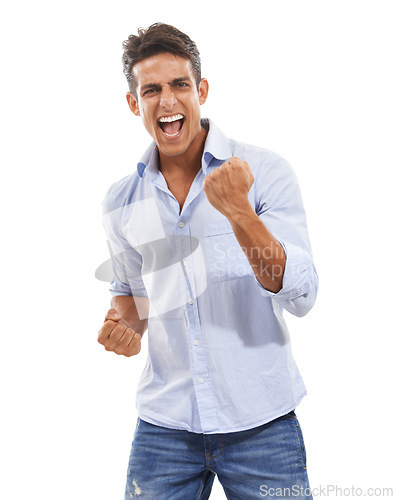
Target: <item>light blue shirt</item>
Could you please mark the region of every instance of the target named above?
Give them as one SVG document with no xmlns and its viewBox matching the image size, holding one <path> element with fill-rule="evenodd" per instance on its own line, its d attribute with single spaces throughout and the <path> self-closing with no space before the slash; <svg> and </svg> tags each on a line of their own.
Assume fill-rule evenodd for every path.
<svg viewBox="0 0 394 500">
<path fill-rule="evenodd" d="M 148 317 L 148 351 L 146 364 L 140 379 L 136 399 L 138 416 L 152 424 L 199 433 L 224 433 L 244 430 L 264 424 L 294 409 L 306 393 L 304 384 L 292 355 L 289 334 L 283 316 L 283 308 L 296 316 L 304 316 L 314 304 L 318 286 L 318 279 L 312 258 L 303 205 L 297 181 L 292 169 L 283 158 L 271 151 L 230 140 L 208 119 L 201 122 L 209 131 L 205 144 L 201 168 L 194 180 L 181 211 L 157 165 L 158 153 L 154 142 L 137 165 L 137 171 L 114 184 L 104 199 L 104 222 L 109 244 L 114 272 L 114 278 L 110 288 L 112 295 L 130 295 L 149 298 L 149 314 L 140 309 L 142 316 Z M 202 188 L 204 177 L 233 155 L 247 161 L 256 179 L 249 193 L 249 201 L 268 229 L 284 247 L 287 255 L 282 288 L 276 295 L 264 289 L 258 281 L 231 228 L 229 221 L 209 203 Z"/>
</svg>

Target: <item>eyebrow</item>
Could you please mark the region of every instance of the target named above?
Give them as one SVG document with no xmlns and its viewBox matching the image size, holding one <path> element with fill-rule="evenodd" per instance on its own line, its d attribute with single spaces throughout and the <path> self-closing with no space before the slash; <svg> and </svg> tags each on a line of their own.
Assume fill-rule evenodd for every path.
<svg viewBox="0 0 394 500">
<path fill-rule="evenodd" d="M 152 89 L 152 88 L 157 89 L 161 88 L 161 85 L 154 83 L 147 83 L 141 87 L 140 92 L 144 92 L 145 90 Z M 176 78 L 169 82 L 170 85 L 172 86 L 178 83 L 187 81 L 191 81 L 190 77 L 188 76 L 182 76 L 184 77 L 180 77 Z"/>
</svg>

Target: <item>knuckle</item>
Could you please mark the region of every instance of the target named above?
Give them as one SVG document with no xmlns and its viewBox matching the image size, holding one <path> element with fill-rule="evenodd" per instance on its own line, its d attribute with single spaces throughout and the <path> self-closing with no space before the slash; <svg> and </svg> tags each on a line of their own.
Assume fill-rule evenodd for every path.
<svg viewBox="0 0 394 500">
<path fill-rule="evenodd" d="M 140 352 L 141 348 L 140 346 L 130 345 L 125 351 L 125 356 L 130 357 L 136 355 Z"/>
<path fill-rule="evenodd" d="M 132 340 L 132 343 L 134 343 L 134 345 L 139 345 L 140 347 L 141 343 L 141 335 L 137 334 L 139 333 L 134 333 L 134 336 Z"/>
<path fill-rule="evenodd" d="M 127 348 L 125 350 L 125 354 L 129 357 L 138 354 L 141 350 L 141 337 L 139 334 L 135 333 L 133 338 L 131 342 Z"/>
<path fill-rule="evenodd" d="M 104 324 L 102 328 L 102 332 L 107 332 L 111 331 L 115 324 L 116 324 L 115 322 L 111 320 L 107 320 Z"/>
<path fill-rule="evenodd" d="M 118 346 L 117 342 L 109 342 L 105 344 L 105 350 L 113 352 L 116 352 L 117 348 L 118 350 Z"/>
<path fill-rule="evenodd" d="M 114 347 L 113 352 L 114 352 L 118 355 L 123 355 L 124 353 L 124 349 L 121 347 L 119 346 L 115 348 Z"/>
<path fill-rule="evenodd" d="M 132 328 L 128 327 L 127 328 L 126 330 L 127 334 L 131 337 L 129 338 L 133 338 L 133 337 L 138 335 Z"/>
<path fill-rule="evenodd" d="M 120 336 L 125 330 L 125 326 L 122 324 L 116 323 L 116 324 L 113 329 L 111 333 L 111 337 L 112 335 L 116 336 Z"/>
<path fill-rule="evenodd" d="M 133 331 L 128 328 L 127 328 L 124 333 L 121 339 L 120 338 L 119 344 L 123 347 L 127 347 L 131 341 L 133 336 Z"/>
<path fill-rule="evenodd" d="M 110 333 L 110 336 L 116 335 L 120 335 L 121 333 L 125 328 L 122 324 L 119 323 L 115 323 Z"/>
</svg>

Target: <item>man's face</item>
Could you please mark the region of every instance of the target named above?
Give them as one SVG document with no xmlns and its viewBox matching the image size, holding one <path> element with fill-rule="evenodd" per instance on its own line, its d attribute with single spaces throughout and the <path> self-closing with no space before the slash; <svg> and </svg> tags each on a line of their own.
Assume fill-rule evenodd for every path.
<svg viewBox="0 0 394 500">
<path fill-rule="evenodd" d="M 161 154 L 168 156 L 176 156 L 184 154 L 188 151 L 191 145 L 201 137 L 200 112 L 200 105 L 206 101 L 208 90 L 208 84 L 206 80 L 202 79 L 198 90 L 191 62 L 187 59 L 175 56 L 169 53 L 162 53 L 143 60 L 136 64 L 133 69 L 135 76 L 137 100 L 131 93 L 127 93 L 127 98 L 130 108 L 134 114 L 141 117 L 145 127 L 157 145 Z"/>
</svg>

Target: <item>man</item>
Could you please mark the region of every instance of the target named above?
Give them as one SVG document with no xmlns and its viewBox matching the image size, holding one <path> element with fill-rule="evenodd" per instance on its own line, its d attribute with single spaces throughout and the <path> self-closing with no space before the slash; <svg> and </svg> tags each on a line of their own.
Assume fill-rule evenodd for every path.
<svg viewBox="0 0 394 500">
<path fill-rule="evenodd" d="M 282 315 L 283 308 L 297 316 L 304 316 L 313 306 L 317 291 L 317 277 L 312 259 L 302 201 L 295 176 L 286 161 L 273 152 L 227 139 L 212 121 L 200 118 L 200 107 L 208 98 L 209 84 L 201 75 L 199 52 L 193 41 L 174 27 L 157 23 L 124 41 L 124 70 L 129 86 L 127 102 L 134 115 L 139 116 L 154 141 L 137 165 L 138 171 L 112 185 L 104 200 L 104 223 L 110 246 L 114 275 L 111 291 L 113 299 L 97 340 L 108 350 L 125 357 L 140 353 L 142 335 L 148 327 L 148 359 L 140 380 L 137 396 L 138 419 L 131 450 L 125 498 L 184 499 L 208 499 L 216 474 L 229 499 L 250 499 L 279 495 L 283 498 L 309 498 L 305 451 L 301 430 L 294 410 L 305 394 L 305 387 L 292 356 L 289 337 Z"/>
</svg>

